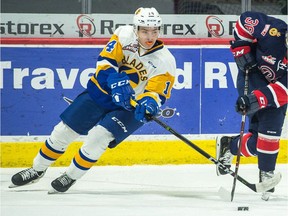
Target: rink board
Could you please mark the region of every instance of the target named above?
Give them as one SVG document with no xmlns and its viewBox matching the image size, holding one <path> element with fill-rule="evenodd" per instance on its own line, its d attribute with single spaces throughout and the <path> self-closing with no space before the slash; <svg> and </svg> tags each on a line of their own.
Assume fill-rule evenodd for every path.
<svg viewBox="0 0 288 216">
<path fill-rule="evenodd" d="M 95 165 L 97 166 L 106 165 L 135 165 L 139 164 L 146 165 L 189 164 L 208 164 L 212 163 L 202 155 L 181 141 L 170 141 L 125 141 L 114 149 L 109 149 L 103 154 Z M 28 143 L 1 143 L 1 163 L 0 167 L 28 167 L 32 165 L 33 159 L 38 152 L 43 142 Z M 74 154 L 78 151 L 82 144 L 82 142 L 74 142 L 69 146 L 67 150 L 52 166 L 68 166 L 73 158 Z M 215 157 L 215 140 L 197 140 L 192 142 L 212 156 Z M 287 153 L 288 151 L 288 140 L 281 140 L 279 155 L 277 159 L 277 163 L 288 163 Z M 248 158 L 241 157 L 241 164 L 252 164 L 257 163 L 257 158 L 254 157 Z"/>
<path fill-rule="evenodd" d="M 48 135 L 55 124 L 59 122 L 59 114 L 69 105 L 63 100 L 63 96 L 73 99 L 84 90 L 88 79 L 95 71 L 95 62 L 102 47 L 93 46 L 81 47 L 75 46 L 71 47 L 63 46 L 59 47 L 45 45 L 44 46 L 1 47 L 2 87 L 2 127 L 1 132 L 2 136 L 33 136 Z M 237 68 L 228 47 L 224 48 L 207 48 L 199 46 L 190 46 L 169 47 L 175 57 L 177 64 L 176 80 L 171 98 L 163 107 L 162 116 L 167 124 L 171 124 L 182 134 L 198 134 L 239 133 L 239 124 L 242 118 L 234 110 L 235 99 L 237 95 L 235 87 Z M 170 134 L 156 124 L 142 127 L 135 135 L 158 134 Z"/>
</svg>

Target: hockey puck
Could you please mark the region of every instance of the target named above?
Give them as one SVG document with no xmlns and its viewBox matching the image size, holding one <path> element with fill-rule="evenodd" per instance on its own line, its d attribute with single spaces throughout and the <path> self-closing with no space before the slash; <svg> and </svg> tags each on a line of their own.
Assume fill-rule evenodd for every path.
<svg viewBox="0 0 288 216">
<path fill-rule="evenodd" d="M 241 206 L 243 207 L 238 207 L 238 211 L 249 211 L 249 207 L 247 206 Z"/>
</svg>

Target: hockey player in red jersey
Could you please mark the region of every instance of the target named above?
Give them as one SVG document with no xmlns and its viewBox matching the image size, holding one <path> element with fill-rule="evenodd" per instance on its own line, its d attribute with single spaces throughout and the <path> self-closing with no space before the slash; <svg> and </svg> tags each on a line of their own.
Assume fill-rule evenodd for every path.
<svg viewBox="0 0 288 216">
<path fill-rule="evenodd" d="M 239 18 L 234 29 L 234 36 L 235 40 L 231 42 L 231 50 L 239 70 L 237 81 L 237 88 L 239 96 L 236 102 L 235 108 L 238 113 L 247 115 L 249 120 L 249 131 L 242 136 L 241 156 L 247 157 L 258 156 L 259 179 L 261 182 L 273 177 L 279 148 L 279 142 L 286 113 L 288 92 L 287 87 L 287 46 L 285 38 L 287 31 L 287 24 L 282 20 L 257 12 L 244 12 Z M 217 138 L 217 145 L 216 158 L 225 165 L 231 166 L 233 155 L 237 155 L 240 136 L 230 137 L 224 136 Z M 245 70 L 248 70 L 248 94 L 244 96 Z M 262 199 L 268 200 L 270 195 L 274 190 L 274 188 L 262 194 Z M 217 166 L 217 175 L 227 174 Z"/>
<path fill-rule="evenodd" d="M 76 154 L 66 172 L 51 182 L 52 192 L 65 192 L 93 166 L 107 148 L 114 148 L 146 122 L 145 114 L 157 115 L 160 106 L 164 104 L 170 96 L 176 69 L 175 59 L 170 52 L 159 38 L 162 20 L 156 8 L 139 8 L 135 13 L 133 19 L 134 26 L 122 26 L 116 29 L 109 41 L 100 54 L 97 61 L 96 71 L 87 84 L 87 89 L 79 95 L 69 107 L 60 115 L 61 121 L 54 128 L 50 136 L 43 145 L 34 159 L 32 168 L 26 169 L 12 176 L 12 187 L 24 185 L 38 181 L 45 173 L 48 167 L 62 155 L 70 143 L 81 135 L 87 135 L 83 145 Z M 131 98 L 136 100 L 138 104 L 134 110 L 130 103 Z"/>
</svg>

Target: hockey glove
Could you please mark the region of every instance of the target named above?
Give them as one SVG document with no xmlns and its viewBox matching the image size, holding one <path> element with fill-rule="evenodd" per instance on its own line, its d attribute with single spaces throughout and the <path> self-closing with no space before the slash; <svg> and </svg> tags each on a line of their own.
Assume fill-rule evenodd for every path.
<svg viewBox="0 0 288 216">
<path fill-rule="evenodd" d="M 138 121 L 146 123 L 150 120 L 146 118 L 146 114 L 149 114 L 153 116 L 157 115 L 159 110 L 159 107 L 156 101 L 151 97 L 147 96 L 137 101 L 138 104 L 135 109 L 135 117 Z"/>
<path fill-rule="evenodd" d="M 251 47 L 252 43 L 245 41 L 241 40 L 238 40 L 234 41 L 230 41 L 231 47 L 230 45 L 230 49 L 234 57 L 234 59 L 238 67 L 241 71 L 245 72 L 246 69 L 251 70 L 252 70 L 257 67 L 257 63 L 256 60 L 254 56 L 251 52 Z"/>
<path fill-rule="evenodd" d="M 237 112 L 242 115 L 245 114 L 249 115 L 253 114 L 258 111 L 258 110 L 266 107 L 267 105 L 267 99 L 264 94 L 260 91 L 258 90 L 256 90 L 250 94 L 238 97 L 235 107 L 236 111 Z"/>
<path fill-rule="evenodd" d="M 111 91 L 112 99 L 115 104 L 119 106 L 121 106 L 125 109 L 132 112 L 133 108 L 130 103 L 130 99 L 133 99 L 135 94 L 135 93 L 129 82 L 129 79 L 126 73 L 124 72 L 120 73 L 114 73 L 110 74 L 107 80 L 108 86 L 110 87 Z"/>
</svg>

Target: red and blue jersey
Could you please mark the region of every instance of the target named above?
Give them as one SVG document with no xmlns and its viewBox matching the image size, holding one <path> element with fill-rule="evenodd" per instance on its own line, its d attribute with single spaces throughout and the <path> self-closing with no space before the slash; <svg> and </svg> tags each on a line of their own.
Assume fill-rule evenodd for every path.
<svg viewBox="0 0 288 216">
<path fill-rule="evenodd" d="M 259 89 L 267 99 L 268 106 L 278 107 L 287 104 L 288 93 L 287 86 L 287 50 L 285 38 L 285 35 L 287 31 L 287 24 L 282 20 L 264 14 L 259 12 L 248 12 L 241 13 L 240 17 L 237 21 L 234 30 L 234 34 L 235 40 L 243 40 L 251 42 L 255 42 L 256 46 L 255 55 L 259 71 L 261 72 L 268 82 L 268 86 L 264 86 Z"/>
</svg>

